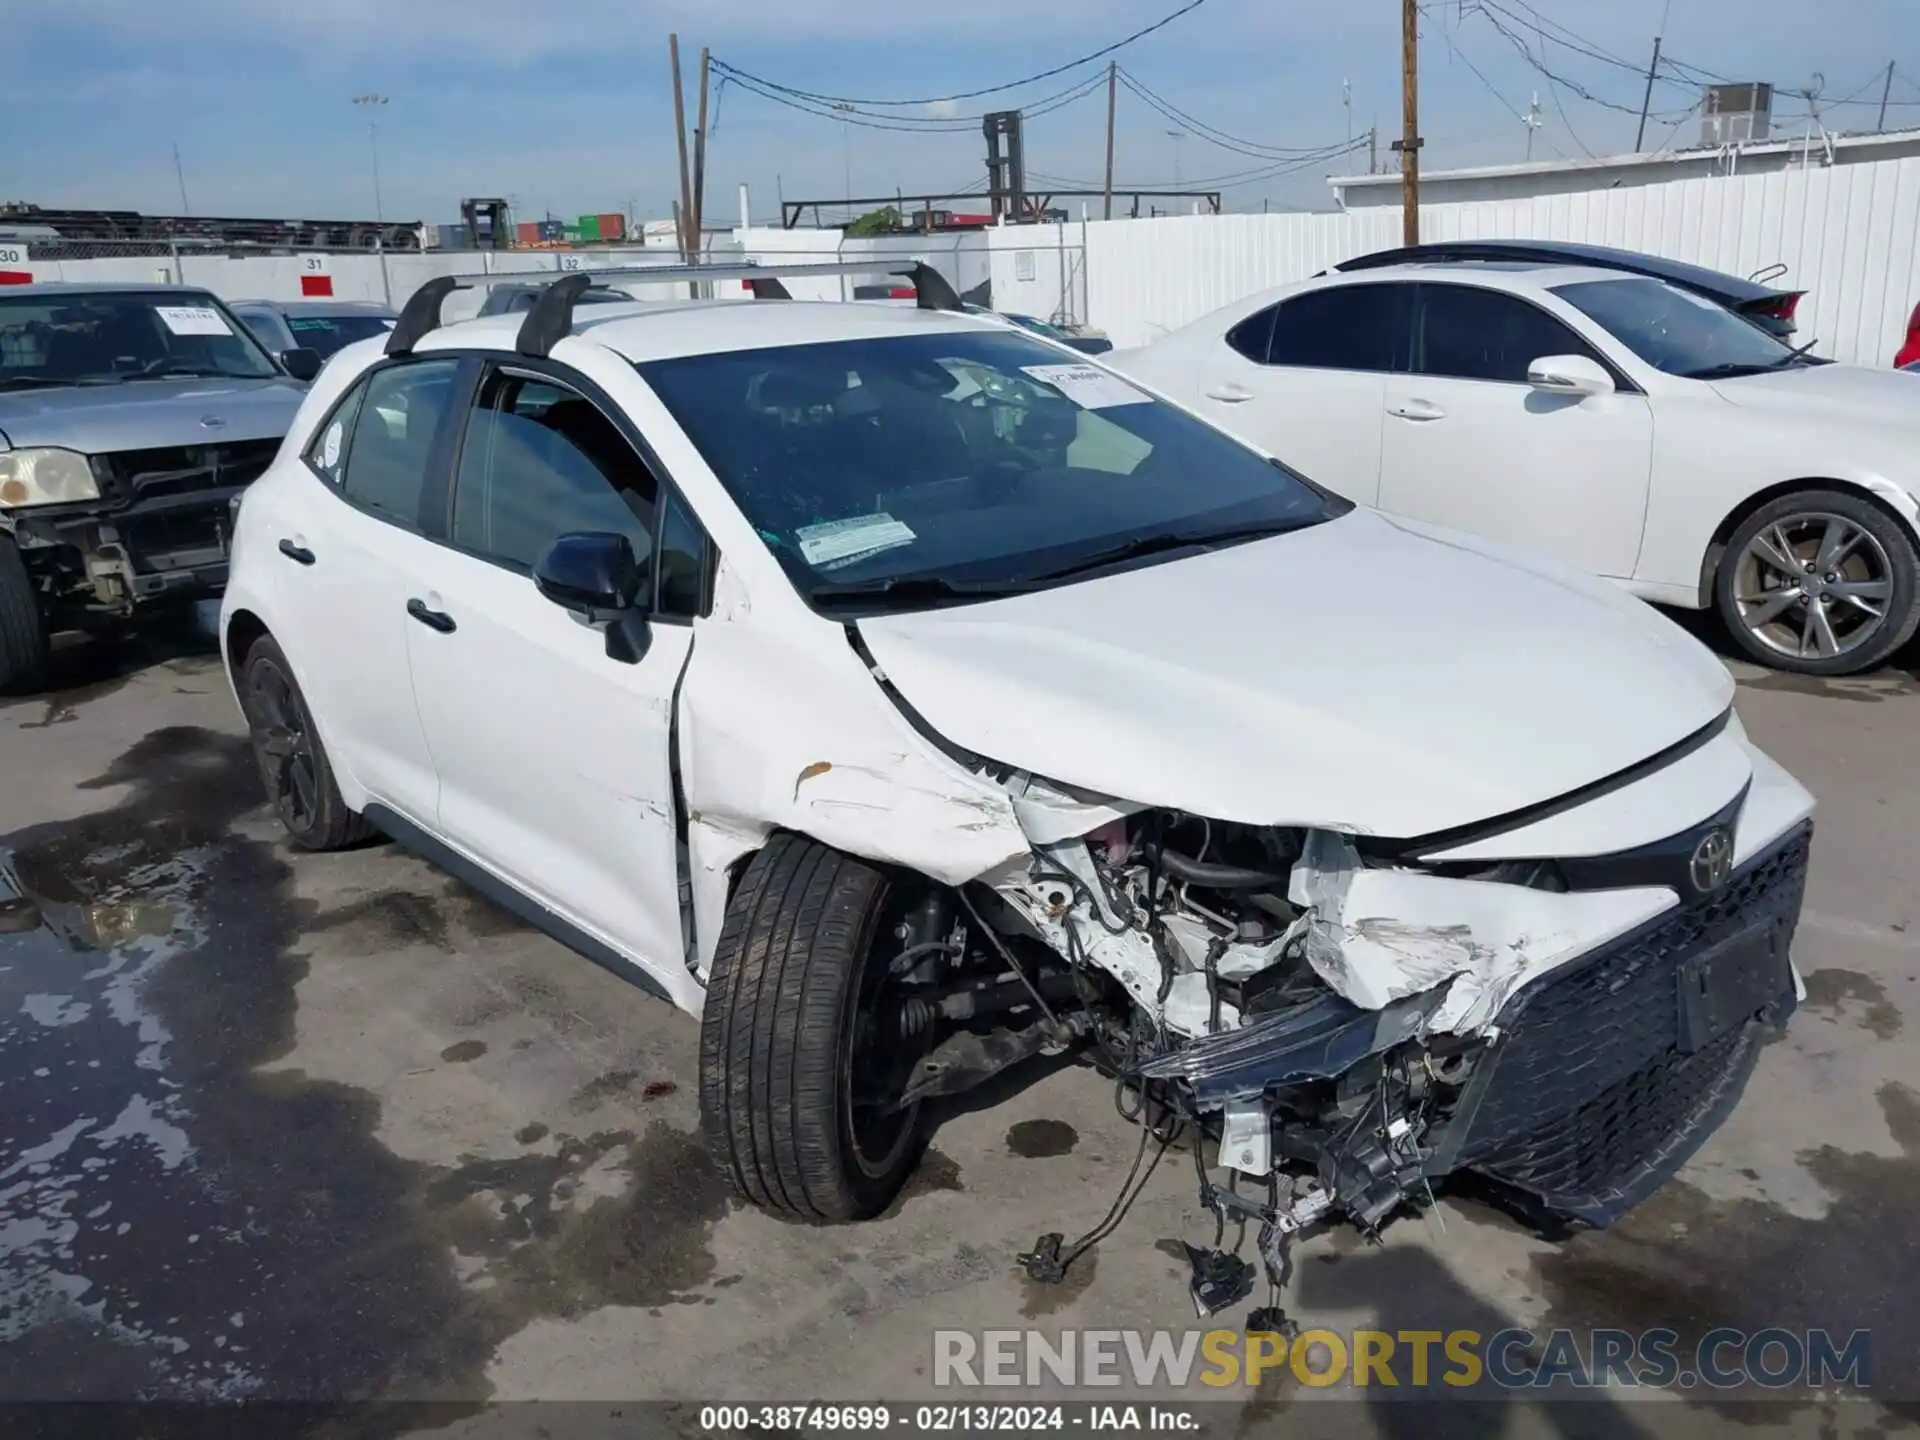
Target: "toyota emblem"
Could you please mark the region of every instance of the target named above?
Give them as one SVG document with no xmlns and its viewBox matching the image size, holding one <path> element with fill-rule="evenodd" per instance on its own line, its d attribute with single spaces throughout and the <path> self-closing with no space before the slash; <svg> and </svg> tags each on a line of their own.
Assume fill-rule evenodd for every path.
<svg viewBox="0 0 1920 1440">
<path fill-rule="evenodd" d="M 1731 836 L 1725 828 L 1715 827 L 1703 836 L 1692 853 L 1689 873 L 1691 882 L 1696 892 L 1703 896 L 1713 893 L 1726 883 L 1732 870 L 1733 848 Z"/>
</svg>

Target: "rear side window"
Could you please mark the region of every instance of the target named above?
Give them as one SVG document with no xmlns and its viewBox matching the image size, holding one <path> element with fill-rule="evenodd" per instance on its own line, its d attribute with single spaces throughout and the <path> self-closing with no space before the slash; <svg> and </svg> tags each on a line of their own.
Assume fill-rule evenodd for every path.
<svg viewBox="0 0 1920 1440">
<path fill-rule="evenodd" d="M 482 389 L 463 444 L 454 501 L 452 539 L 462 550 L 528 572 L 559 535 L 578 532 L 608 532 L 626 535 L 641 561 L 652 557 L 658 483 L 635 449 L 590 399 L 544 379 L 496 372 Z"/>
<path fill-rule="evenodd" d="M 1406 287 L 1392 284 L 1364 284 L 1328 287 L 1295 297 L 1275 307 L 1265 363 L 1273 366 L 1374 372 L 1391 370 L 1401 347 L 1396 343 L 1403 327 L 1401 300 Z"/>
<path fill-rule="evenodd" d="M 445 359 L 394 365 L 373 372 L 362 385 L 342 471 L 336 481 L 351 502 L 383 519 L 410 529 L 418 527 L 421 496 L 425 485 L 434 438 L 448 408 L 458 361 Z M 324 475 L 332 425 L 322 431 L 319 469 Z"/>
<path fill-rule="evenodd" d="M 1454 284 L 1422 284 L 1420 288 L 1414 371 L 1425 375 L 1525 384 L 1531 362 L 1544 356 L 1574 354 L 1599 359 L 1585 342 L 1563 323 L 1525 299 L 1507 293 Z"/>
</svg>

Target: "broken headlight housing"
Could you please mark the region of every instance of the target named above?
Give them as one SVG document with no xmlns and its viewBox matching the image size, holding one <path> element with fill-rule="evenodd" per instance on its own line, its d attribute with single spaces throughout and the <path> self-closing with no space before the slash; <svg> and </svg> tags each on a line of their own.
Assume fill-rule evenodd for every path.
<svg viewBox="0 0 1920 1440">
<path fill-rule="evenodd" d="M 71 450 L 51 447 L 0 451 L 0 511 L 97 499 L 101 493 L 87 456 Z"/>
</svg>

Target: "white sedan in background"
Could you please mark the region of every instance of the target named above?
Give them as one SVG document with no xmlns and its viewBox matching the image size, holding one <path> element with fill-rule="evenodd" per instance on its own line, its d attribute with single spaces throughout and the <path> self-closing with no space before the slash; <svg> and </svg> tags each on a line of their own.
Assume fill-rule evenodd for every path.
<svg viewBox="0 0 1920 1440">
<path fill-rule="evenodd" d="M 1793 349 L 1713 303 L 1657 280 L 1596 269 L 1514 263 L 1452 262 L 1327 275 L 1243 300 L 1138 350 L 1115 352 L 1109 363 L 1241 435 L 1311 478 L 1360 503 L 1541 552 L 1612 580 L 1648 601 L 1718 612 L 1749 656 L 1780 669 L 1820 675 L 1850 674 L 1885 661 L 1919 626 L 1916 542 L 1920 529 L 1920 415 L 1909 378 L 1892 371 L 1829 363 Z"/>
</svg>

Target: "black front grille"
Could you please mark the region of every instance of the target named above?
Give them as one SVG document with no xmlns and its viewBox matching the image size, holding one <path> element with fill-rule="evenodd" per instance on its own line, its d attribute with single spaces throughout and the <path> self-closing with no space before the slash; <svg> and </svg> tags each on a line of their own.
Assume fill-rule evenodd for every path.
<svg viewBox="0 0 1920 1440">
<path fill-rule="evenodd" d="M 105 457 L 116 499 L 124 503 L 159 497 L 249 484 L 266 470 L 278 452 L 280 441 L 272 439 L 117 452 Z"/>
<path fill-rule="evenodd" d="M 1477 1104 L 1460 1118 L 1467 1130 L 1456 1161 L 1531 1196 L 1550 1210 L 1600 1225 L 1619 1215 L 1679 1166 L 1737 1099 L 1758 1044 L 1752 1025 L 1736 1025 L 1689 1051 L 1682 1035 L 1677 968 L 1692 955 L 1759 924 L 1767 926 L 1777 954 L 1786 953 L 1800 911 L 1812 829 L 1803 827 L 1735 874 L 1711 899 L 1675 912 L 1603 949 L 1571 971 L 1556 972 L 1523 992 L 1500 1015 L 1503 1038 L 1479 1080 Z M 1791 991 L 1780 997 L 1780 1011 L 1791 1005 Z"/>
</svg>

